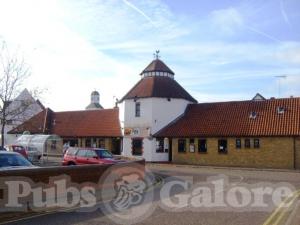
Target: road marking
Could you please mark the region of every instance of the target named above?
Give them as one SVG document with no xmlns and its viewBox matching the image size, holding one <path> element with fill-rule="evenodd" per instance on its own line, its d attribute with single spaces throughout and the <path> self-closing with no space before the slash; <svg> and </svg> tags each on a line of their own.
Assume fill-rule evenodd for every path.
<svg viewBox="0 0 300 225">
<path fill-rule="evenodd" d="M 279 215 L 276 220 L 275 220 L 273 225 L 278 225 L 283 217 L 284 217 L 292 205 L 295 200 L 298 196 L 297 194 L 291 199 L 290 204 L 292 204 L 288 207 L 283 209 Z"/>
<path fill-rule="evenodd" d="M 299 209 L 300 204 L 299 200 L 296 204 L 296 205 L 293 210 L 292 212 L 289 216 L 285 224 L 286 225 L 291 225 L 292 222 L 297 213 L 298 208 Z"/>
<path fill-rule="evenodd" d="M 263 224 L 264 225 L 278 225 L 281 221 L 281 219 L 285 216 L 288 211 L 288 209 L 292 206 L 294 202 L 300 195 L 300 189 L 296 191 L 289 197 L 288 197 L 283 201 L 280 204 L 275 210 L 268 218 Z M 289 207 L 284 206 L 287 204 L 290 204 Z"/>
</svg>

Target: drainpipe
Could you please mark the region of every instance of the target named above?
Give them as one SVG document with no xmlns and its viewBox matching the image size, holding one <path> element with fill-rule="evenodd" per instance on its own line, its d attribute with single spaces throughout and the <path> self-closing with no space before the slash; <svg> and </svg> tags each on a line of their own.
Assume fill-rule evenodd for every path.
<svg viewBox="0 0 300 225">
<path fill-rule="evenodd" d="M 294 168 L 296 171 L 296 156 L 297 158 L 296 151 L 296 137 L 294 137 Z"/>
<path fill-rule="evenodd" d="M 48 109 L 47 107 L 45 114 L 43 128 L 43 134 L 45 134 L 47 127 L 47 121 L 48 113 Z"/>
</svg>

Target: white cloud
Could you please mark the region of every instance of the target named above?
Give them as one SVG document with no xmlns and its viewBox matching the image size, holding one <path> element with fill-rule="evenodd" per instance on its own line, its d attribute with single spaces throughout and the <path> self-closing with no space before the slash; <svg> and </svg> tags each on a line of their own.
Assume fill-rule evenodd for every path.
<svg viewBox="0 0 300 225">
<path fill-rule="evenodd" d="M 216 29 L 221 31 L 222 33 L 231 35 L 236 33 L 237 30 L 241 28 L 244 24 L 244 20 L 242 15 L 237 9 L 230 7 L 231 8 L 216 10 L 212 11 L 210 16 L 212 21 L 213 27 L 214 25 Z"/>
<path fill-rule="evenodd" d="M 156 26 L 153 20 L 148 16 L 140 9 L 138 8 L 133 4 L 126 0 L 123 0 L 123 2 L 134 10 L 136 11 L 149 21 L 152 25 Z"/>
<path fill-rule="evenodd" d="M 212 11 L 209 18 L 212 24 L 212 27 L 216 30 L 214 30 L 217 34 L 227 36 L 225 35 L 232 36 L 237 36 L 248 31 L 249 33 L 249 31 L 263 37 L 276 42 L 281 42 L 279 39 L 272 35 L 263 31 L 255 26 L 256 25 L 259 27 L 260 24 L 257 24 L 253 25 L 252 19 L 254 19 L 248 16 L 249 12 L 244 12 L 245 9 L 239 9 L 231 7 L 228 8 L 222 9 Z M 282 11 L 283 14 L 286 11 Z"/>
<path fill-rule="evenodd" d="M 282 85 L 283 93 L 284 96 L 290 96 L 299 97 L 300 95 L 300 87 L 299 89 L 300 83 L 300 72 L 297 74 L 288 75 L 284 81 Z"/>
<path fill-rule="evenodd" d="M 284 43 L 282 46 L 281 44 L 281 51 L 277 51 L 279 52 L 275 55 L 278 59 L 279 60 L 286 63 L 294 64 L 300 66 L 300 43 L 292 42 L 288 43 Z"/>
<path fill-rule="evenodd" d="M 287 25 L 291 28 L 291 24 L 288 16 L 286 12 L 283 0 L 281 0 L 279 1 L 281 14 L 283 18 Z"/>
<path fill-rule="evenodd" d="M 32 66 L 32 75 L 26 84 L 29 88 L 38 86 L 49 90 L 44 97 L 45 104 L 56 110 L 64 110 L 83 109 L 90 101 L 90 92 L 97 88 L 101 95 L 101 103 L 106 107 L 112 107 L 114 103 L 113 96 L 121 98 L 139 78 L 139 73 L 145 65 L 143 61 L 138 63 L 127 58 L 122 60 L 118 59 L 118 54 L 108 52 L 112 50 L 118 52 L 122 49 L 129 49 L 136 48 L 143 49 L 149 55 L 148 59 L 151 60 L 151 53 L 162 40 L 169 40 L 183 34 L 181 30 L 176 29 L 176 25 L 171 19 L 172 13 L 168 12 L 168 8 L 158 1 L 141 1 L 134 3 L 138 7 L 142 6 L 157 26 L 155 27 L 141 15 L 133 11 L 128 5 L 116 0 L 108 1 L 49 1 L 30 0 L 26 1 L 6 0 L 0 0 L 0 35 L 13 46 L 19 46 L 24 53 L 26 61 Z M 163 34 L 159 29 L 164 29 L 169 35 Z M 154 32 L 156 35 L 148 35 Z"/>
</svg>

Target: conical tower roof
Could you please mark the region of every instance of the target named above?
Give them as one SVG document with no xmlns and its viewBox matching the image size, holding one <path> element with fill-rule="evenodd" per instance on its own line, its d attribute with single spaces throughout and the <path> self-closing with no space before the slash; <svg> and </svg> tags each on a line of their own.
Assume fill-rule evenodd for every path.
<svg viewBox="0 0 300 225">
<path fill-rule="evenodd" d="M 147 98 L 167 98 L 184 99 L 194 103 L 198 102 L 178 83 L 174 79 L 174 73 L 164 62 L 157 58 L 151 62 L 142 72 L 143 77 L 123 98 L 119 101 L 121 102 L 126 99 Z"/>
<path fill-rule="evenodd" d="M 174 75 L 174 73 L 163 61 L 159 59 L 156 59 L 154 60 L 139 74 L 142 75 L 148 72 L 164 72 Z"/>
</svg>

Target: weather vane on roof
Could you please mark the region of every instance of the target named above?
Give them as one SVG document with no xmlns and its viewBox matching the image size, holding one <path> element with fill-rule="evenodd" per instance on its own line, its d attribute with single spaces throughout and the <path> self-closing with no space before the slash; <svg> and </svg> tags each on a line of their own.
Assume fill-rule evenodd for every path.
<svg viewBox="0 0 300 225">
<path fill-rule="evenodd" d="M 155 59 L 159 59 L 160 57 L 159 52 L 160 54 L 160 50 L 156 50 L 154 54 L 153 54 Z"/>
</svg>

